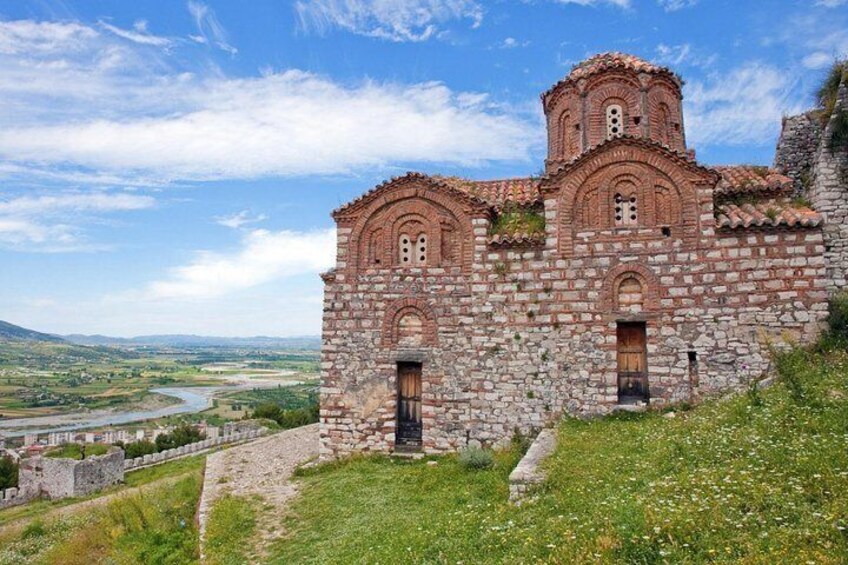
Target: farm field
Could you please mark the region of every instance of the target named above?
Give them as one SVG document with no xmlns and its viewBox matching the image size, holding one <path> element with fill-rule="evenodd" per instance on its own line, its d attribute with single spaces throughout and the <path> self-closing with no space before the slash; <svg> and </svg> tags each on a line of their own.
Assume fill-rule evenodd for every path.
<svg viewBox="0 0 848 565">
<path fill-rule="evenodd" d="M 317 374 L 317 352 L 258 350 L 216 347 L 176 348 L 137 348 L 85 347 L 52 343 L 27 343 L 1 342 L 0 347 L 0 419 L 22 418 L 107 409 L 121 410 L 152 409 L 180 402 L 174 398 L 150 392 L 157 387 L 195 387 L 239 384 L 243 387 L 255 382 L 258 388 L 268 387 L 270 382 L 305 381 L 314 380 Z M 244 416 L 244 410 L 227 410 L 232 403 L 223 401 L 218 416 L 228 419 Z"/>
</svg>

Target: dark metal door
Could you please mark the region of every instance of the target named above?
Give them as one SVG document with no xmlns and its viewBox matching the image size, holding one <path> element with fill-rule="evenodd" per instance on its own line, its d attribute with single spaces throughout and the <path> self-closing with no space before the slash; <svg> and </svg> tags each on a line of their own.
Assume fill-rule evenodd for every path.
<svg viewBox="0 0 848 565">
<path fill-rule="evenodd" d="M 398 381 L 397 445 L 420 446 L 422 437 L 421 396 L 421 385 L 422 365 L 418 363 L 398 363 Z"/>
<path fill-rule="evenodd" d="M 619 323 L 617 330 L 618 395 L 619 403 L 626 404 L 649 400 L 647 361 L 646 340 L 646 323 Z"/>
</svg>

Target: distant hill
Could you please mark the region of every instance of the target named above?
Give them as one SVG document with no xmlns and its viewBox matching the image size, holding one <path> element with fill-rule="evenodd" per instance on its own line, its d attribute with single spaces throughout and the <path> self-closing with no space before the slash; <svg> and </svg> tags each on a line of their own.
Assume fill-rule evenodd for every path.
<svg viewBox="0 0 848 565">
<path fill-rule="evenodd" d="M 293 349 L 316 350 L 320 349 L 321 337 L 314 336 L 292 337 L 288 338 L 261 336 L 247 337 L 225 337 L 186 335 L 179 334 L 169 335 L 151 335 L 128 338 L 118 338 L 100 335 L 91 335 L 71 334 L 62 337 L 69 342 L 80 345 L 93 346 L 111 346 L 134 347 L 150 346 L 161 347 L 223 347 L 269 349 Z"/>
<path fill-rule="evenodd" d="M 22 341 L 40 342 L 61 343 L 65 343 L 65 340 L 57 336 L 39 332 L 8 323 L 4 321 L 0 321 L 0 341 L 13 341 L 17 342 Z"/>
</svg>

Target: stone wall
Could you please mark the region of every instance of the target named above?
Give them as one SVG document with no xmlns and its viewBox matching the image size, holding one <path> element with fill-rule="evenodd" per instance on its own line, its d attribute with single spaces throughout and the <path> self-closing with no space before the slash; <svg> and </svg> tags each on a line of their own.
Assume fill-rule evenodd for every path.
<svg viewBox="0 0 848 565">
<path fill-rule="evenodd" d="M 839 87 L 837 104 L 823 135 L 816 157 L 813 184 L 809 193 L 810 199 L 817 210 L 825 216 L 824 236 L 826 249 L 825 255 L 831 292 L 848 288 L 848 147 L 830 149 L 828 142 L 838 111 L 848 112 L 848 84 L 843 80 Z"/>
<path fill-rule="evenodd" d="M 25 493 L 21 492 L 19 488 L 13 487 L 4 490 L 0 490 L 0 509 L 23 504 L 32 499 L 32 496 L 26 496 Z"/>
<path fill-rule="evenodd" d="M 358 245 L 346 224 L 339 227 L 337 268 L 325 276 L 321 406 L 322 457 L 327 458 L 358 451 L 390 451 L 394 448 L 397 401 L 397 363 L 422 362 L 423 449 L 428 452 L 454 451 L 474 439 L 489 446 L 507 440 L 517 428 L 528 434 L 568 413 L 582 415 L 608 413 L 617 403 L 616 332 L 619 321 L 643 321 L 647 327 L 651 402 L 658 405 L 689 400 L 741 387 L 770 368 L 766 345 L 790 337 L 802 342 L 816 338 L 826 314 L 827 299 L 823 236 L 820 228 L 756 228 L 715 230 L 710 187 L 701 187 L 694 212 L 695 227 L 661 233 L 659 229 L 577 231 L 571 234 L 566 254 L 561 235 L 568 222 L 557 222 L 559 199 L 545 200 L 548 236 L 544 245 L 505 248 L 489 245 L 487 217 L 472 219 L 473 259 L 468 271 L 461 266 L 418 268 L 357 267 L 349 262 L 348 248 Z M 644 309 L 637 313 L 620 312 L 613 295 L 616 281 L 629 272 L 645 286 Z M 413 312 L 421 321 L 417 342 L 396 328 L 400 312 Z M 392 201 L 386 193 L 379 202 Z"/>
<path fill-rule="evenodd" d="M 22 460 L 19 477 L 19 491 L 28 497 L 44 496 L 51 499 L 82 496 L 98 491 L 106 487 L 123 481 L 124 473 L 124 451 L 114 448 L 107 454 L 100 456 L 92 456 L 82 460 L 77 460 L 62 458 L 53 458 L 38 456 Z"/>
<path fill-rule="evenodd" d="M 128 471 L 162 463 L 173 459 L 196 454 L 215 447 L 231 443 L 254 439 L 261 436 L 268 430 L 261 428 L 222 436 L 212 439 L 212 438 L 190 444 L 177 448 L 165 450 L 161 452 L 132 459 L 126 459 L 123 463 L 123 468 Z"/>
<path fill-rule="evenodd" d="M 819 117 L 815 111 L 811 111 L 794 116 L 783 117 L 781 133 L 776 150 L 774 164 L 775 169 L 794 180 L 796 192 L 800 194 L 811 186 L 814 166 L 822 133 Z"/>
</svg>

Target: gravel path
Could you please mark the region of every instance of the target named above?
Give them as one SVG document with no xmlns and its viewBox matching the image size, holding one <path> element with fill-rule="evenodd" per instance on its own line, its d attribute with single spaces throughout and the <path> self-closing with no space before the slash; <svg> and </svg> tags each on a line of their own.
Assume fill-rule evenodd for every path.
<svg viewBox="0 0 848 565">
<path fill-rule="evenodd" d="M 239 496 L 259 495 L 269 507 L 259 518 L 258 529 L 263 538 L 258 540 L 260 547 L 281 534 L 279 520 L 285 508 L 285 502 L 296 493 L 296 488 L 289 480 L 293 472 L 298 465 L 318 456 L 318 423 L 278 433 L 246 444 L 211 454 L 207 459 L 203 490 L 199 511 L 199 520 L 202 555 L 207 516 L 217 498 L 227 493 Z"/>
</svg>

